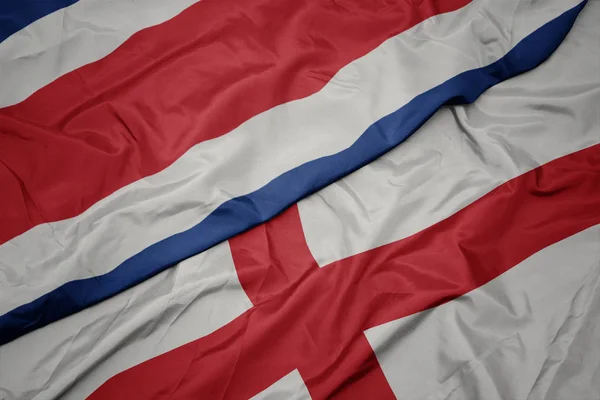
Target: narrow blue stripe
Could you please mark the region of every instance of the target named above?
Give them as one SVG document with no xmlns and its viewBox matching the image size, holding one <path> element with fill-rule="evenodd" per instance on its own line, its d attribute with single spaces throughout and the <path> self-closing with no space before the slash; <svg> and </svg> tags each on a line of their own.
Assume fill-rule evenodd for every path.
<svg viewBox="0 0 600 400">
<path fill-rule="evenodd" d="M 0 42 L 37 20 L 56 11 L 69 6 L 77 2 L 79 0 L 0 0 Z"/>
<path fill-rule="evenodd" d="M 405 140 L 433 115 L 444 104 L 470 104 L 487 89 L 502 81 L 536 67 L 553 53 L 569 31 L 586 2 L 580 4 L 537 30 L 519 43 L 501 59 L 489 66 L 464 72 L 413 99 L 410 103 L 371 125 L 351 147 L 336 154 L 308 162 L 281 175 L 260 189 L 247 195 L 235 198 L 223 204 L 201 222 L 187 231 L 172 236 L 154 244 L 124 262 L 112 271 L 100 276 L 69 282 L 37 299 L 0 316 L 0 344 L 6 343 L 26 333 L 84 309 L 143 281 L 189 257 L 199 253 L 218 243 L 268 220 L 299 200 L 343 177 L 382 155 Z"/>
</svg>

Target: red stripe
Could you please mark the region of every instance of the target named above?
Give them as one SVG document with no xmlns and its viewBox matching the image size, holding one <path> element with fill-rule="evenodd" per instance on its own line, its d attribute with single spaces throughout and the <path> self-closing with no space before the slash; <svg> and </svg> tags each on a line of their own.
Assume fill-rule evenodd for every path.
<svg viewBox="0 0 600 400">
<path fill-rule="evenodd" d="M 249 398 L 297 367 L 314 399 L 319 399 L 338 394 L 342 397 L 368 398 L 363 389 L 369 388 L 374 398 L 392 398 L 391 392 L 371 352 L 365 352 L 364 330 L 447 302 L 488 282 L 540 250 L 600 222 L 600 144 L 551 162 L 504 184 L 449 218 L 408 238 L 337 262 L 323 268 L 306 267 L 305 272 L 286 282 L 282 280 L 280 290 L 269 290 L 252 309 L 229 325 L 188 345 L 145 362 L 110 379 L 92 395 L 92 399 L 164 398 L 182 399 L 191 398 Z M 236 239 L 236 246 L 244 246 L 244 235 L 249 237 L 247 252 L 274 247 L 286 241 L 286 234 L 269 236 L 276 239 L 272 246 L 256 246 L 256 232 L 249 231 Z M 279 225 L 291 227 L 289 213 L 279 218 L 289 221 Z M 294 260 L 294 246 L 287 246 L 292 253 L 285 260 Z M 302 246 L 299 257 L 306 259 Z M 276 227 L 277 219 L 268 223 Z M 294 271 L 299 266 L 291 261 Z"/>
<path fill-rule="evenodd" d="M 229 240 L 232 256 L 240 282 L 244 290 L 254 305 L 259 305 L 263 300 L 271 298 L 283 289 L 296 285 L 308 274 L 314 273 L 319 268 L 310 251 L 304 236 L 297 207 L 293 207 L 268 223 L 259 226 Z"/>
<path fill-rule="evenodd" d="M 123 186 L 164 169 L 195 144 L 227 133 L 248 119 L 277 105 L 315 93 L 343 66 L 374 49 L 385 40 L 434 15 L 464 6 L 470 0 L 425 0 L 414 3 L 404 0 L 335 1 L 293 0 L 212 1 L 203 0 L 166 23 L 139 32 L 104 59 L 65 75 L 17 105 L 0 110 L 0 186 L 4 188 L 0 201 L 0 244 L 38 224 L 73 217 Z"/>
</svg>

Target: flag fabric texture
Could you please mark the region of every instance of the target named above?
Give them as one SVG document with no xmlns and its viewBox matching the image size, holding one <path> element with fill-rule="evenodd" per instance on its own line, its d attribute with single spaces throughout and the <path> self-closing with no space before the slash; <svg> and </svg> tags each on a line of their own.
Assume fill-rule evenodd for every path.
<svg viewBox="0 0 600 400">
<path fill-rule="evenodd" d="M 134 0 L 4 0 L 0 8 L 0 399 L 491 399 L 600 400 L 600 1 L 596 0 Z"/>
</svg>

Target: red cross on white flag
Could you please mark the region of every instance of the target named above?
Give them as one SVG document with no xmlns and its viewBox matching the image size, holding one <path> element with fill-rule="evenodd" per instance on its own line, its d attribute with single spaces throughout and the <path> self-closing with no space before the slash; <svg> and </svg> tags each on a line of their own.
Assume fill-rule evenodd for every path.
<svg viewBox="0 0 600 400">
<path fill-rule="evenodd" d="M 271 221 L 229 241 L 239 278 L 254 307 L 222 328 L 204 337 L 141 364 L 115 376 L 93 393 L 92 399 L 167 398 L 174 399 L 209 398 L 246 399 L 257 394 L 294 370 L 298 370 L 312 398 L 382 399 L 395 398 L 364 331 L 374 327 L 448 302 L 490 281 L 540 250 L 552 244 L 600 222 L 600 191 L 591 189 L 598 185 L 598 166 L 600 162 L 600 144 L 558 159 L 507 182 L 449 218 L 406 239 L 359 254 L 320 268 L 314 260 L 306 244 L 297 208 L 293 207 Z M 398 360 L 410 364 L 418 360 Z"/>
</svg>

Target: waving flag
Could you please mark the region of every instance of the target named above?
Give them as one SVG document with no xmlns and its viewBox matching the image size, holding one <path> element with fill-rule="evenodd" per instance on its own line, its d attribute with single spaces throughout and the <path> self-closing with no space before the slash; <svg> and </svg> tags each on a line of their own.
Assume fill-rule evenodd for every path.
<svg viewBox="0 0 600 400">
<path fill-rule="evenodd" d="M 570 0 L 332 1 L 213 0 L 193 1 L 23 1 L 0 4 L 0 123 L 0 360 L 0 399 L 260 398 L 599 399 L 600 310 L 600 55 L 593 51 L 600 42 L 600 3 Z"/>
</svg>

